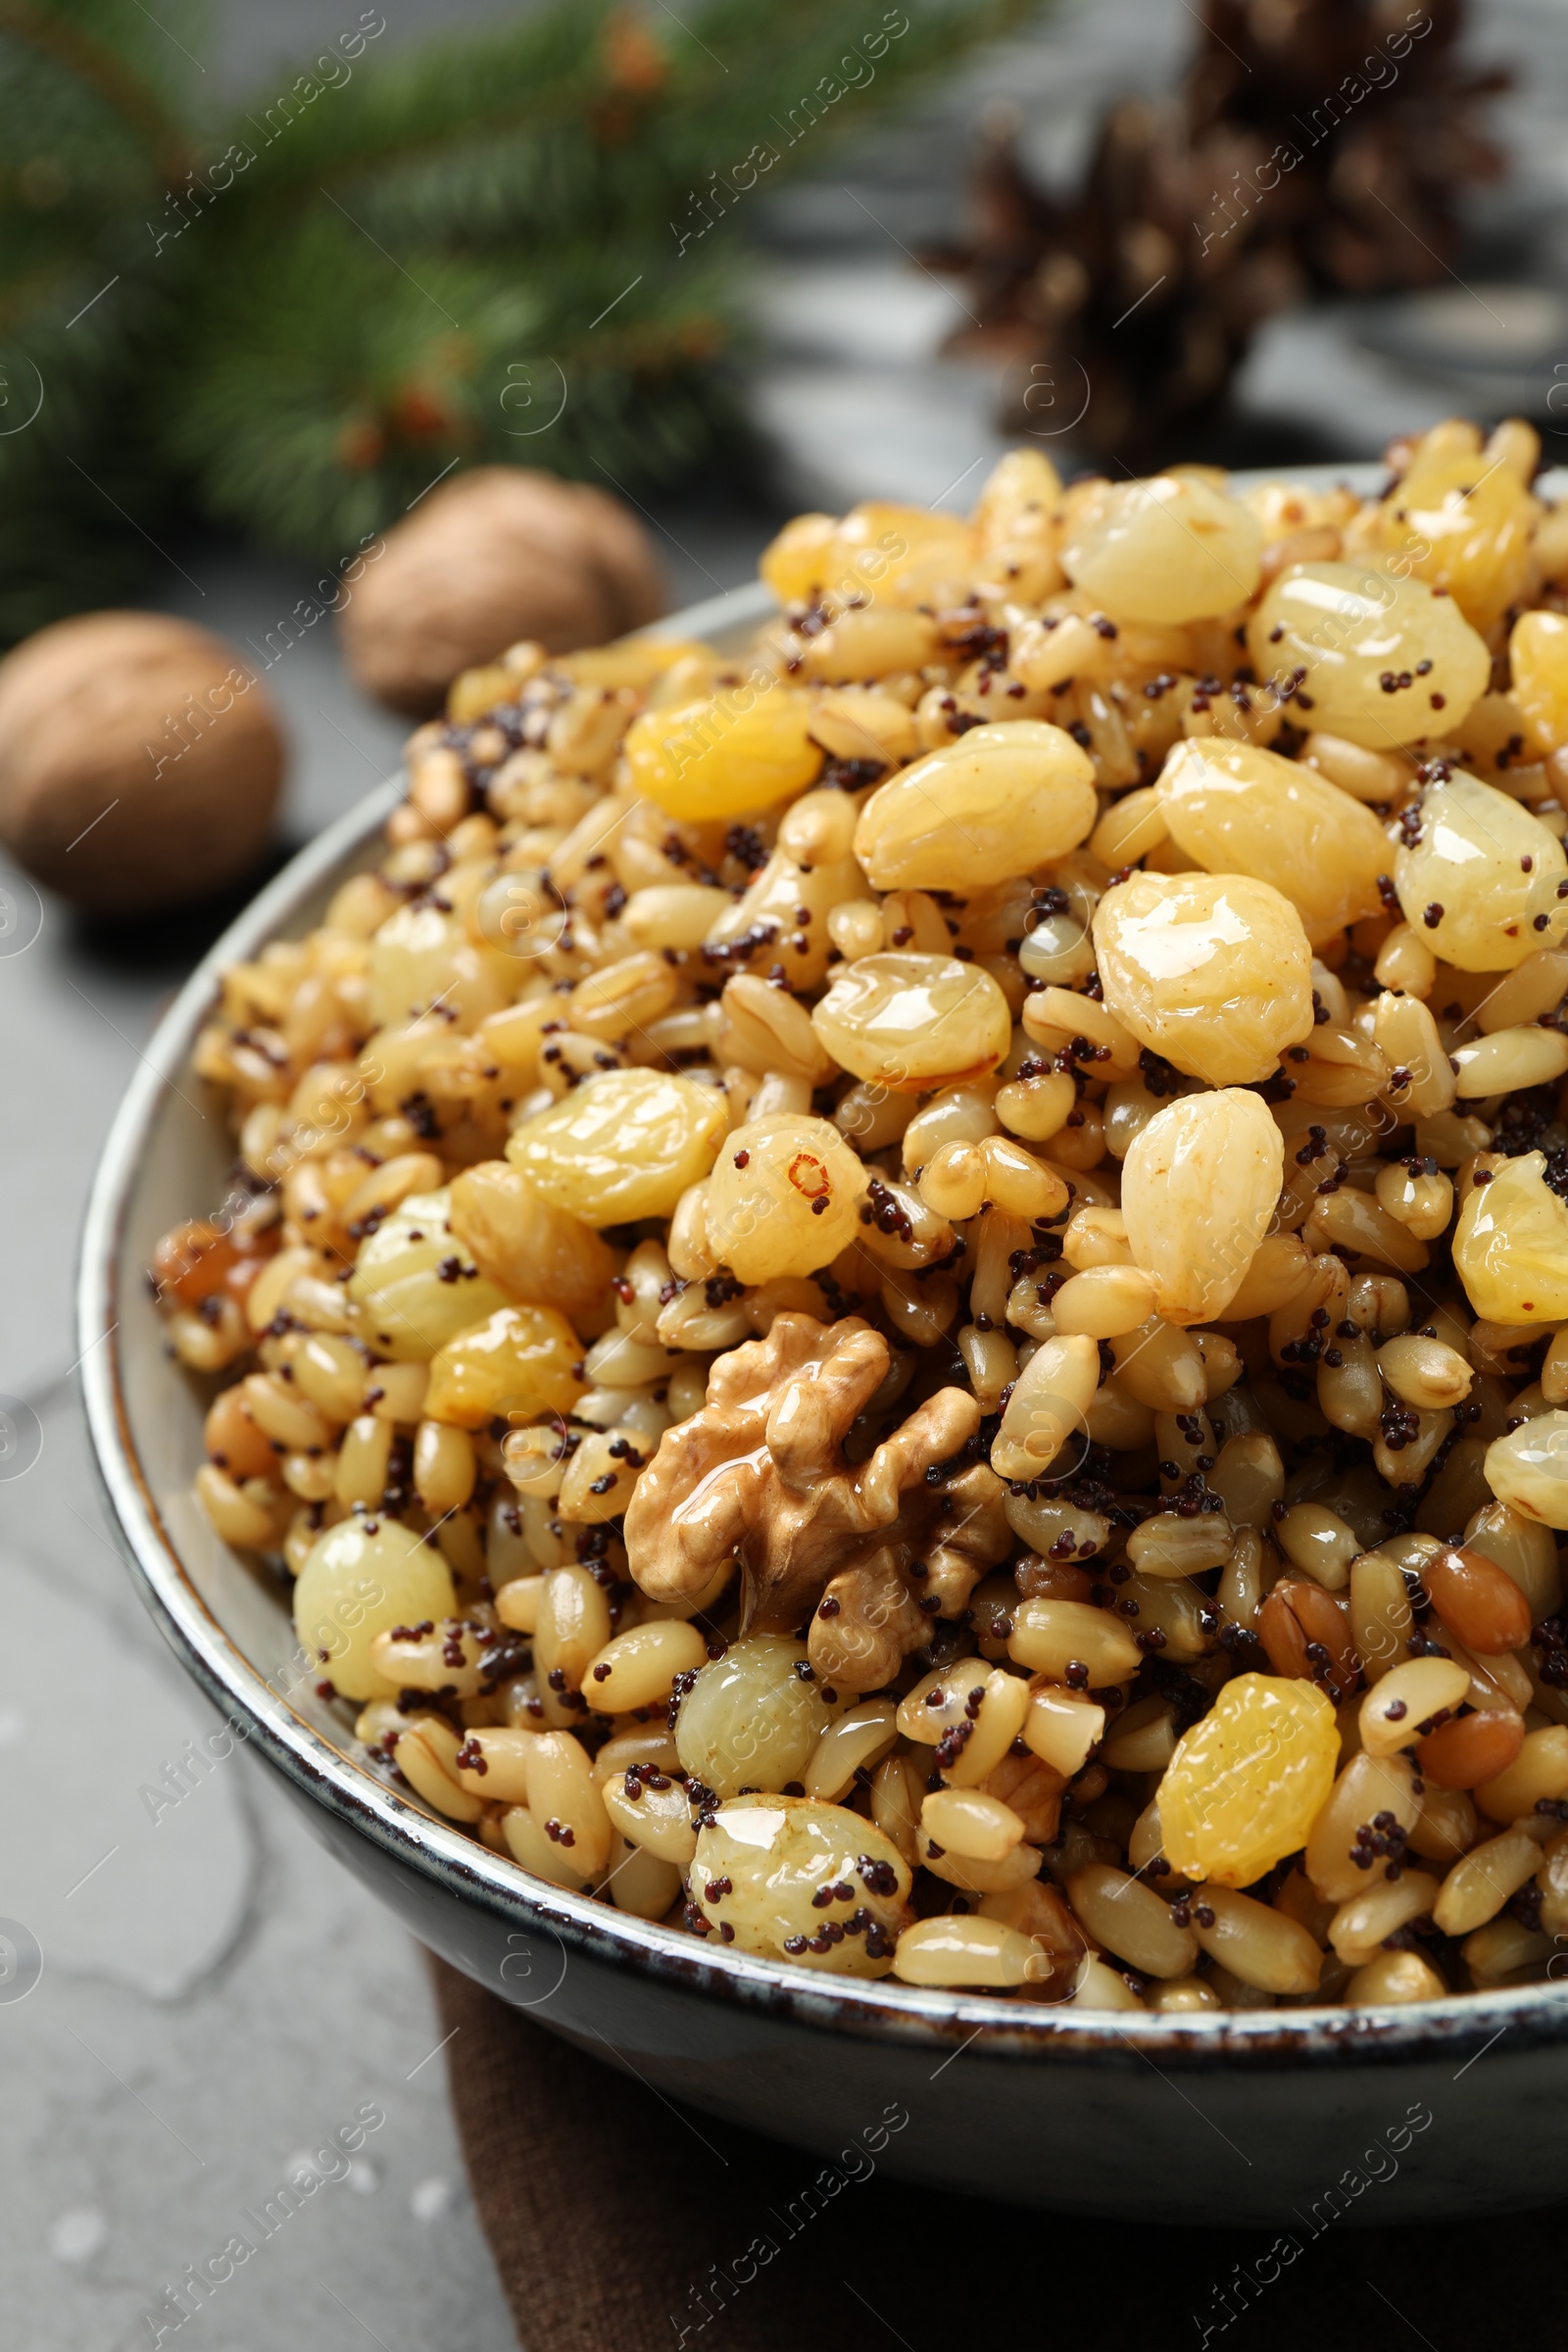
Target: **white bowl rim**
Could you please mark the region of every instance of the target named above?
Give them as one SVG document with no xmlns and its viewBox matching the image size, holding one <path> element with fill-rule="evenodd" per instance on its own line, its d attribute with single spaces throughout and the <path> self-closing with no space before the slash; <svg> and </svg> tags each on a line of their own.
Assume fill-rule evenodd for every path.
<svg viewBox="0 0 1568 2352">
<path fill-rule="evenodd" d="M 588 1958 L 814 2029 L 944 2049 L 960 2042 L 977 2057 L 1088 2056 L 1132 2067 L 1301 2069 L 1473 2054 L 1507 2031 L 1512 2051 L 1568 2041 L 1568 1998 L 1559 1984 L 1527 1984 L 1400 2007 L 1326 2007 L 1175 2015 L 1102 2011 L 837 1976 L 751 1956 L 548 1885 L 405 1799 L 320 1735 L 248 1660 L 199 1596 L 135 1453 L 122 1393 L 117 1333 L 122 1231 L 144 1146 L 213 1006 L 223 967 L 254 956 L 338 868 L 366 849 L 404 792 L 401 776 L 377 787 L 298 853 L 231 923 L 197 966 L 158 1025 L 112 1123 L 93 1181 L 83 1228 L 77 1289 L 77 1342 L 84 1409 L 97 1471 L 132 1580 L 171 1646 L 211 1699 L 291 1783 L 417 1877 L 525 1933 L 542 1931 Z M 659 634 L 693 636 L 761 621 L 774 603 L 761 582 L 710 599 L 660 623 Z M 1382 474 L 1377 466 L 1299 468 L 1289 478 L 1337 480 Z"/>
</svg>

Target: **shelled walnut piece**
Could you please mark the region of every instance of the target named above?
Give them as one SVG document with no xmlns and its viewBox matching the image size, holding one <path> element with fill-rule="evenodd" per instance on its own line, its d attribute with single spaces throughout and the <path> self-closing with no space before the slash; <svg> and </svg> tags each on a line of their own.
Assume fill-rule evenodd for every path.
<svg viewBox="0 0 1568 2352">
<path fill-rule="evenodd" d="M 879 505 L 791 524 L 763 560 L 785 612 L 745 655 L 649 638 L 470 674 L 410 747 L 411 788 L 379 866 L 343 884 L 318 930 L 228 973 L 197 1067 L 230 1092 L 241 1171 L 221 1211 L 165 1237 L 154 1270 L 172 1347 L 193 1369 L 231 1376 L 210 1408 L 200 1496 L 220 1535 L 294 1571 L 301 1646 L 345 1694 L 375 1765 L 530 1874 L 757 1955 L 865 1975 L 1128 2006 L 1412 1997 L 1545 1972 L 1568 1783 L 1568 1656 L 1555 1531 L 1568 1525 L 1566 866 L 1568 526 L 1532 494 L 1533 435 L 1446 425 L 1395 455 L 1412 497 L 1438 501 L 1429 563 L 1384 501 L 1180 472 L 1152 485 L 1060 485 L 1036 452 L 1004 460 L 969 520 Z M 1364 1955 L 1391 1934 L 1422 1947 L 1397 1974 Z"/>
<path fill-rule="evenodd" d="M 1001 1506 L 1002 1481 L 978 1463 L 950 1483 L 943 1474 L 980 1430 L 981 1410 L 972 1395 L 948 1387 L 926 1400 L 856 1470 L 844 1462 L 843 1439 L 888 1376 L 890 1353 L 885 1338 L 858 1316 L 825 1326 L 803 1314 L 780 1313 L 767 1336 L 721 1356 L 710 1376 L 707 1404 L 668 1436 L 635 1490 L 624 1520 L 628 1565 L 639 1587 L 658 1602 L 691 1602 L 710 1585 L 715 1568 L 734 1557 L 742 1571 L 741 1631 L 792 1631 L 808 1618 L 810 1663 L 823 1682 L 855 1691 L 882 1687 L 928 1636 L 927 1613 L 957 1618 L 982 1573 L 1012 1547 Z"/>
</svg>

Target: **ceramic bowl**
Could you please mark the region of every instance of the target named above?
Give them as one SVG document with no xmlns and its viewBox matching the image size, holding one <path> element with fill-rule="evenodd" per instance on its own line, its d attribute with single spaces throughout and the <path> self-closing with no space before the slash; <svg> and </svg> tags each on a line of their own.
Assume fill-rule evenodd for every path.
<svg viewBox="0 0 1568 2352">
<path fill-rule="evenodd" d="M 316 1835 L 424 1944 L 554 2032 L 675 2098 L 829 2157 L 869 2133 L 888 2169 L 952 2187 L 1066 2212 L 1279 2225 L 1300 2239 L 1338 2218 L 1385 2222 L 1539 2203 L 1568 2187 L 1568 1986 L 1535 1985 L 1396 2010 L 1316 2008 L 1175 2016 L 1100 2013 L 830 1977 L 744 1955 L 540 1883 L 376 1780 L 354 1759 L 350 1735 L 294 1667 L 292 1626 L 276 1587 L 216 1539 L 189 1494 L 202 1451 L 197 1388 L 168 1355 L 143 1272 L 162 1232 L 220 1199 L 232 1149 L 217 1103 L 190 1072 L 192 1043 L 215 1003 L 221 967 L 312 927 L 344 875 L 373 860 L 397 783 L 376 791 L 289 863 L 212 950 L 160 1025 L 111 1130 L 90 1199 L 79 1286 L 81 1378 L 95 1457 L 130 1574 L 173 1650 L 237 1735 L 272 1769 Z M 666 628 L 739 643 L 769 610 L 765 592 L 751 588 L 681 615 Z"/>
</svg>

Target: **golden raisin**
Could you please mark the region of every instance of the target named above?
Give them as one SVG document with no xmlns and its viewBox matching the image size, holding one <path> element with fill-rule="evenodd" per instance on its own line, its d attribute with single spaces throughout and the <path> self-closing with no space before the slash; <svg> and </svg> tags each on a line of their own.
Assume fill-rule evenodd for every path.
<svg viewBox="0 0 1568 2352">
<path fill-rule="evenodd" d="M 1313 1034 L 1309 946 L 1298 909 L 1270 885 L 1246 876 L 1184 872 L 1171 876 L 1140 871 L 1103 894 L 1092 927 L 1105 1004 L 1142 1045 L 1215 1088 L 1251 1083 L 1271 1075 L 1280 1053 Z"/>
<path fill-rule="evenodd" d="M 1173 1870 L 1186 1878 L 1239 1887 L 1250 1886 L 1283 1857 L 1301 1847 L 1333 1786 L 1340 1741 L 1335 1712 L 1328 1698 L 1309 1683 L 1249 1673 L 1224 1686 L 1210 1712 L 1183 1736 L 1158 1787 L 1162 1848 Z"/>
</svg>

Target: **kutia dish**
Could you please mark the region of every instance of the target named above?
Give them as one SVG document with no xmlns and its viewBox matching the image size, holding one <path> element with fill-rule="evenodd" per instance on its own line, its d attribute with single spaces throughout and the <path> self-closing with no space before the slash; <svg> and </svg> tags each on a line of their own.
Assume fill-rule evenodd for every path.
<svg viewBox="0 0 1568 2352">
<path fill-rule="evenodd" d="M 783 612 L 743 659 L 666 637 L 551 662 L 528 645 L 455 685 L 448 718 L 418 730 L 381 864 L 343 883 L 318 929 L 228 971 L 194 1067 L 225 1091 L 240 1156 L 222 1209 L 169 1232 L 151 1267 L 174 1352 L 216 1387 L 197 1491 L 219 1536 L 293 1574 L 298 1636 L 372 1769 L 536 1877 L 758 1956 L 828 1972 L 1124 2011 L 1395 2004 L 1546 1978 L 1568 1928 L 1568 1672 L 1554 1530 L 1568 1524 L 1568 1041 L 1557 1015 L 1568 982 L 1568 514 L 1533 498 L 1534 435 L 1448 424 L 1398 452 L 1386 497 L 1277 486 L 1236 496 L 1208 469 L 1064 489 L 1030 452 L 998 467 L 972 519 L 878 506 L 789 525 L 761 563 Z"/>
</svg>

